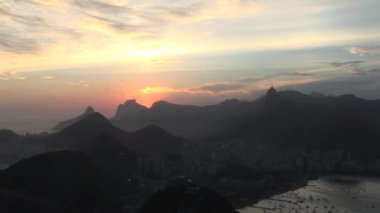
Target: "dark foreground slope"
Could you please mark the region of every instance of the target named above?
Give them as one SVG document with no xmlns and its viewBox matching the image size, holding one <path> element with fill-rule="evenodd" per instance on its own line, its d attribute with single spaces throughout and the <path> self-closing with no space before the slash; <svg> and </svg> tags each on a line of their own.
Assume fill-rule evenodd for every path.
<svg viewBox="0 0 380 213">
<path fill-rule="evenodd" d="M 122 195 L 123 186 L 117 181 L 109 176 L 101 169 L 93 163 L 83 154 L 76 152 L 62 151 L 38 155 L 21 161 L 13 165 L 0 173 L 0 198 L 1 196 L 0 208 L 1 212 L 9 213 L 34 212 L 38 213 L 65 212 L 71 213 L 118 212 L 119 208 L 118 198 Z"/>
<path fill-rule="evenodd" d="M 165 188 L 154 193 L 151 197 L 145 204 L 139 212 L 140 213 L 148 213 L 165 212 L 176 213 L 185 212 L 208 213 L 236 213 L 236 212 L 230 203 L 224 198 L 219 195 L 211 189 L 194 185 L 170 185 Z"/>
<path fill-rule="evenodd" d="M 47 150 L 69 150 L 82 152 L 101 168 L 117 176 L 122 176 L 127 180 L 131 175 L 137 172 L 139 163 L 137 163 L 143 161 L 146 165 L 150 161 L 158 161 L 172 155 L 178 155 L 181 151 L 184 140 L 180 137 L 176 137 L 156 126 L 148 126 L 136 132 L 127 132 L 113 125 L 109 120 L 99 113 L 94 112 L 77 121 L 60 131 L 56 133 L 33 138 L 26 138 L 22 145 L 29 144 L 40 144 Z"/>
<path fill-rule="evenodd" d="M 60 141 L 63 143 L 69 143 L 66 145 L 76 148 L 83 149 L 93 145 L 94 141 L 98 141 L 102 138 L 107 138 L 112 139 L 108 144 L 115 144 L 116 140 L 120 144 L 124 146 L 124 149 L 128 149 L 141 154 L 148 155 L 160 155 L 176 153 L 180 151 L 182 144 L 184 140 L 169 133 L 157 126 L 149 125 L 135 132 L 127 132 L 113 125 L 109 120 L 99 113 L 92 113 L 62 130 L 53 136 L 55 141 Z"/>
<path fill-rule="evenodd" d="M 18 138 L 18 135 L 14 132 L 11 130 L 4 129 L 0 129 L 0 144 L 3 143 L 11 142 L 12 141 Z"/>
<path fill-rule="evenodd" d="M 124 145 L 123 142 L 131 140 L 130 134 L 120 129 L 113 126 L 104 116 L 99 113 L 94 112 L 73 123 L 59 132 L 47 137 L 49 141 L 45 142 L 52 148 L 68 150 L 79 151 L 83 153 L 99 166 L 104 169 L 117 175 L 128 177 L 131 173 L 135 171 L 137 162 L 137 154 Z"/>
</svg>

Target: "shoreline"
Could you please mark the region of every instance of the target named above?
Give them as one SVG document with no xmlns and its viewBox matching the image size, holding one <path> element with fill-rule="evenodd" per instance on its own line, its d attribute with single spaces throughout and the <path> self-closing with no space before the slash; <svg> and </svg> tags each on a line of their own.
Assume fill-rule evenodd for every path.
<svg viewBox="0 0 380 213">
<path fill-rule="evenodd" d="M 267 199 L 275 195 L 281 194 L 290 191 L 298 189 L 302 187 L 307 186 L 308 181 L 312 180 L 317 178 L 313 178 L 305 176 L 305 177 L 299 180 L 294 180 L 291 182 L 286 184 L 282 184 L 274 188 L 270 189 L 264 190 L 261 192 L 255 191 L 257 192 L 252 192 L 252 194 L 256 194 L 256 196 L 232 199 L 230 200 L 235 209 L 236 210 L 251 206 L 257 203 L 261 200 Z"/>
<path fill-rule="evenodd" d="M 325 177 L 332 177 L 336 176 L 340 177 L 344 176 L 355 177 L 368 177 L 366 178 L 372 177 L 379 178 L 380 175 L 376 174 L 372 174 L 364 173 L 366 174 L 352 173 L 319 173 L 317 174 L 311 174 L 307 175 L 302 179 L 294 180 L 289 183 L 280 185 L 272 189 L 264 190 L 258 193 L 257 191 L 252 193 L 256 193 L 258 195 L 245 198 L 240 198 L 230 199 L 230 201 L 235 208 L 237 210 L 248 207 L 254 205 L 260 201 L 260 200 L 264 200 L 276 195 L 278 195 L 290 191 L 296 190 L 303 187 L 307 186 L 309 181 L 319 179 Z"/>
</svg>

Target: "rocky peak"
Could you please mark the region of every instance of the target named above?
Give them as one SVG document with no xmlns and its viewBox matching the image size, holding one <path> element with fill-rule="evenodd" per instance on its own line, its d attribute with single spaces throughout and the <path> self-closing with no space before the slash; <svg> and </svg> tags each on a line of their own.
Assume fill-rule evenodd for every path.
<svg viewBox="0 0 380 213">
<path fill-rule="evenodd" d="M 147 107 L 144 106 L 138 103 L 137 103 L 136 99 L 129 99 L 131 100 L 127 100 L 124 104 L 120 104 L 118 108 L 115 116 L 116 118 L 129 117 L 147 110 Z"/>
<path fill-rule="evenodd" d="M 84 114 L 87 114 L 85 115 L 90 114 L 95 112 L 95 111 L 93 107 L 89 106 L 88 106 L 85 111 Z"/>
<path fill-rule="evenodd" d="M 269 88 L 266 94 L 268 95 L 266 96 L 273 97 L 277 95 L 277 91 L 273 86 Z"/>
</svg>

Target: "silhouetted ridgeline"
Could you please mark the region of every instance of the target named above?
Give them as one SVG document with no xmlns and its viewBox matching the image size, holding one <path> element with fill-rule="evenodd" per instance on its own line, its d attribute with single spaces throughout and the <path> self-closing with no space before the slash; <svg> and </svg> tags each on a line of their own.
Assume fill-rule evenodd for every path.
<svg viewBox="0 0 380 213">
<path fill-rule="evenodd" d="M 95 112 L 95 110 L 90 106 L 88 107 L 87 107 L 83 114 L 75 118 L 73 118 L 69 120 L 61 122 L 54 127 L 53 129 L 54 131 L 58 131 L 62 130 L 67 127 L 80 120 L 90 114 Z"/>
<path fill-rule="evenodd" d="M 8 130 L 2 129 L 0 131 L 0 143 L 4 143 L 8 142 L 13 141 L 17 138 L 18 138 L 18 135 L 14 132 L 12 130 Z"/>
<path fill-rule="evenodd" d="M 231 127 L 229 133 L 224 136 L 229 139 L 242 139 L 246 141 L 260 141 L 272 145 L 281 149 L 298 149 L 310 151 L 321 150 L 321 151 L 332 150 L 358 155 L 363 158 L 374 159 L 379 158 L 380 153 L 376 151 L 380 148 L 379 138 L 380 128 L 380 101 L 370 101 L 358 98 L 352 95 L 345 95 L 337 97 L 324 97 L 316 98 L 298 92 L 288 91 L 283 92 L 275 92 L 264 97 L 261 101 L 261 107 L 257 110 L 246 114 L 244 118 L 239 118 L 234 122 L 235 126 Z"/>
<path fill-rule="evenodd" d="M 251 104 L 234 99 L 232 100 L 228 100 L 217 105 L 206 106 L 204 107 L 172 104 L 165 101 L 160 101 L 153 104 L 150 109 L 138 104 L 135 100 L 129 100 L 118 107 L 116 114 L 111 120 L 115 125 L 129 131 L 134 131 L 149 125 L 156 125 L 174 134 L 190 139 L 198 139 L 216 135 L 220 133 L 220 131 L 228 125 L 228 121 L 251 110 Z"/>
<path fill-rule="evenodd" d="M 52 135 L 52 147 L 57 147 L 68 148 L 72 150 L 82 151 L 101 166 L 106 169 L 112 168 L 116 171 L 126 174 L 130 174 L 139 169 L 140 164 L 163 160 L 167 155 L 180 154 L 183 139 L 172 135 L 155 126 L 149 126 L 133 133 L 124 131 L 114 126 L 101 114 L 95 112 L 91 114 L 59 132 Z"/>
<path fill-rule="evenodd" d="M 119 107 L 116 114 L 111 120 L 115 125 L 127 130 L 135 130 L 151 124 L 159 126 L 172 133 L 190 139 L 209 138 L 214 137 L 226 139 L 242 139 L 275 143 L 283 148 L 291 148 L 295 146 L 303 146 L 303 148 L 312 149 L 329 147 L 338 149 L 344 145 L 348 149 L 365 151 L 366 147 L 373 146 L 379 132 L 380 120 L 380 101 L 371 101 L 358 98 L 352 95 L 344 95 L 336 97 L 322 95 L 315 92 L 309 96 L 295 91 L 284 91 L 278 92 L 274 90 L 267 95 L 252 102 L 229 100 L 216 105 L 200 107 L 196 106 L 178 105 L 161 101 L 154 104 L 149 108 L 140 105 L 133 100 L 127 102 Z M 358 141 L 364 142 L 364 146 L 358 147 Z M 368 153 L 372 155 L 376 153 Z"/>
<path fill-rule="evenodd" d="M 380 106 L 380 100 L 371 101 L 358 98 L 352 95 L 333 97 L 314 92 L 308 95 L 293 91 L 277 91 L 272 87 L 266 95 L 254 101 L 228 100 L 216 105 L 202 107 L 177 105 L 162 101 L 155 103 L 151 108 L 147 108 L 131 100 L 119 106 L 115 116 L 110 120 L 89 107 L 84 114 L 57 125 L 53 134 L 17 135 L 9 130 L 0 130 L 0 164 L 2 168 L 15 164 L 0 174 L 0 197 L 10 197 L 5 204 L 0 203 L 0 210 L 8 208 L 16 208 L 13 201 L 25 203 L 25 208 L 33 206 L 50 210 L 63 205 L 70 209 L 88 211 L 94 208 L 101 212 L 107 208 L 120 212 L 150 212 L 156 208 L 175 209 L 177 213 L 186 208 L 199 212 L 213 212 L 209 209 L 223 209 L 230 213 L 229 203 L 213 192 L 215 191 L 239 205 L 242 200 L 255 199 L 305 183 L 308 175 L 334 173 L 367 174 L 380 174 Z M 74 198 L 66 203 L 65 196 L 73 196 L 77 189 L 84 197 L 88 193 L 95 196 Z M 186 180 L 186 185 L 172 183 L 178 179 Z M 76 170 L 83 170 L 83 174 L 74 179 Z M 78 181 L 78 185 L 74 184 L 66 189 L 66 185 L 72 181 Z M 111 186 L 110 191 L 102 189 L 102 184 Z M 95 177 L 86 185 L 87 175 Z M 207 189 L 188 182 L 190 182 L 209 187 Z M 169 202 L 173 196 L 179 202 Z M 47 196 L 56 190 L 57 194 L 53 196 Z M 82 199 L 86 200 L 82 204 L 76 202 Z M 209 210 L 199 210 L 200 205 Z M 35 200 L 31 199 L 30 195 L 37 196 Z M 83 190 L 82 183 L 88 187 Z M 40 192 L 35 187 L 42 187 Z M 221 205 L 213 206 L 218 201 Z M 114 185 L 122 191 L 115 190 Z M 115 195 L 117 200 L 111 202 Z M 62 207 L 61 212 L 67 211 Z"/>
</svg>

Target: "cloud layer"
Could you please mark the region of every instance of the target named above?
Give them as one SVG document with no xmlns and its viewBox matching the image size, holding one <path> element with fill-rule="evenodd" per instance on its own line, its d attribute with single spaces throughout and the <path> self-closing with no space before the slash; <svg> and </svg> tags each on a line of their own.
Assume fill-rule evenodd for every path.
<svg viewBox="0 0 380 213">
<path fill-rule="evenodd" d="M 231 95 L 248 96 L 253 93 L 259 91 L 265 90 L 271 86 L 282 87 L 290 87 L 309 83 L 317 81 L 313 74 L 303 73 L 284 73 L 264 76 L 256 77 L 251 77 L 243 78 L 231 81 L 217 82 L 212 82 L 201 85 L 185 88 L 156 87 L 146 87 L 139 90 L 141 94 L 149 95 L 156 94 L 169 94 L 173 93 L 192 94 L 201 94 L 215 96 L 220 96 Z"/>
<path fill-rule="evenodd" d="M 27 77 L 21 76 L 17 73 L 12 71 L 5 71 L 7 72 L 0 73 L 0 80 L 7 80 L 12 79 L 21 80 L 25 80 L 26 78 Z"/>
<path fill-rule="evenodd" d="M 380 45 L 376 44 L 369 46 L 356 46 L 348 48 L 345 49 L 350 53 L 354 55 L 364 56 L 371 55 L 380 54 Z"/>
<path fill-rule="evenodd" d="M 127 0 L 5 0 L 0 2 L 0 52 L 4 61 L 3 68 L 8 70 L 25 71 L 45 68 L 61 68 L 84 65 L 95 63 L 136 62 L 145 57 L 160 57 L 189 54 L 217 54 L 221 52 L 229 52 L 308 48 L 335 45 L 344 45 L 348 42 L 353 43 L 367 43 L 379 37 L 380 33 L 375 27 L 372 20 L 380 17 L 374 13 L 367 13 L 380 5 L 369 0 L 360 1 L 360 8 L 356 1 L 344 1 L 344 8 L 341 1 L 309 0 L 296 3 L 291 1 L 217 0 L 191 0 L 187 1 L 177 0 L 149 0 L 145 1 Z M 364 56 L 379 53 L 379 45 L 360 45 L 347 48 L 351 54 Z M 349 15 L 354 14 L 370 14 L 359 18 Z M 347 20 L 352 20 L 352 26 L 347 26 Z"/>
</svg>

